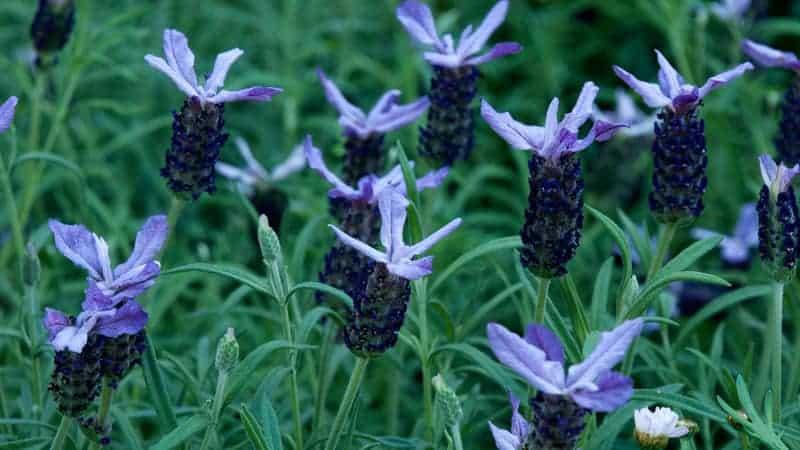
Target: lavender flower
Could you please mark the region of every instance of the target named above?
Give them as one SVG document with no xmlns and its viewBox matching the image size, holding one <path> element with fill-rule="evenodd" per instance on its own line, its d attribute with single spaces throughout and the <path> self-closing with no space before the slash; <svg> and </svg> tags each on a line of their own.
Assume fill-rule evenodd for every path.
<svg viewBox="0 0 800 450">
<path fill-rule="evenodd" d="M 659 120 L 655 125 L 656 137 L 652 149 L 654 159 L 653 188 L 649 198 L 650 208 L 657 219 L 664 223 L 688 224 L 701 214 L 704 208 L 703 198 L 707 185 L 706 169 L 707 163 L 707 153 L 703 119 L 698 119 L 698 108 L 706 95 L 753 68 L 751 62 L 741 64 L 735 68 L 709 78 L 705 84 L 699 88 L 685 82 L 683 78 L 657 49 L 656 52 L 659 65 L 658 84 L 641 81 L 618 66 L 614 66 L 614 73 L 640 95 L 648 106 L 661 109 L 657 116 Z"/>
<path fill-rule="evenodd" d="M 529 199 L 521 234 L 524 246 L 521 251 L 522 264 L 539 277 L 550 278 L 562 276 L 567 272 L 565 265 L 574 255 L 579 244 L 583 219 L 583 183 L 580 164 L 577 153 L 588 147 L 595 141 L 609 140 L 623 125 L 596 120 L 586 136 L 579 138 L 579 130 L 592 114 L 594 101 L 599 90 L 593 82 L 585 83 L 574 108 L 559 123 L 558 118 L 559 99 L 554 97 L 548 109 L 545 126 L 528 126 L 516 121 L 509 113 L 498 113 L 484 100 L 481 106 L 481 114 L 494 131 L 515 149 L 531 151 L 529 184 L 530 188 Z"/>
<path fill-rule="evenodd" d="M 637 409 L 634 413 L 635 428 L 634 435 L 641 448 L 645 450 L 662 450 L 667 448 L 670 439 L 675 438 L 680 438 L 690 433 L 689 428 L 682 422 L 677 414 L 669 408 L 665 407 L 656 407 L 653 412 L 647 408 Z"/>
<path fill-rule="evenodd" d="M 476 82 L 479 73 L 477 66 L 495 59 L 521 51 L 521 45 L 513 42 L 500 43 L 484 54 L 476 56 L 485 46 L 491 35 L 505 19 L 508 8 L 508 0 L 497 2 L 477 29 L 468 26 L 462 33 L 456 46 L 453 35 L 439 36 L 432 14 L 428 6 L 416 0 L 406 0 L 397 9 L 398 19 L 411 36 L 419 43 L 430 48 L 423 56 L 434 68 L 430 91 L 431 107 L 428 114 L 428 123 L 422 130 L 420 137 L 420 152 L 444 165 L 449 165 L 458 160 L 467 158 L 474 145 L 474 126 L 473 111 L 470 105 L 477 91 Z"/>
<path fill-rule="evenodd" d="M 798 217 L 797 200 L 791 184 L 791 179 L 800 172 L 800 166 L 786 167 L 783 163 L 777 164 L 767 155 L 762 155 L 759 159 L 764 185 L 761 189 L 757 206 L 759 232 L 759 251 L 763 262 L 775 281 L 782 282 L 790 281 L 794 276 L 798 255 L 800 251 L 800 221 Z"/>
<path fill-rule="evenodd" d="M 584 417 L 587 411 L 610 412 L 627 403 L 633 393 L 632 379 L 611 369 L 624 358 L 628 348 L 642 331 L 644 321 L 640 318 L 624 322 L 612 330 L 601 334 L 596 346 L 583 361 L 570 367 L 565 373 L 563 348 L 557 337 L 547 328 L 538 324 L 532 324 L 527 328 L 524 339 L 496 323 L 490 323 L 487 327 L 489 344 L 497 359 L 518 374 L 540 392 L 531 401 L 533 416 L 532 424 L 526 426 L 515 405 L 511 433 L 499 430 L 490 424 L 499 450 L 535 448 L 573 449 L 584 427 Z"/>
<path fill-rule="evenodd" d="M 149 65 L 167 75 L 175 84 L 188 97 L 179 113 L 174 113 L 172 145 L 166 156 L 166 165 L 160 173 L 168 180 L 168 186 L 178 196 L 196 199 L 204 192 L 213 193 L 215 189 L 214 167 L 218 159 L 220 151 L 229 136 L 223 132 L 224 122 L 224 103 L 239 101 L 268 101 L 282 90 L 278 88 L 257 86 L 234 91 L 221 90 L 230 67 L 244 53 L 239 48 L 232 49 L 218 55 L 211 73 L 201 86 L 194 70 L 194 55 L 189 47 L 187 37 L 177 30 L 167 29 L 164 33 L 164 51 L 166 59 L 146 54 L 145 59 Z"/>
<path fill-rule="evenodd" d="M 514 394 L 509 393 L 509 400 L 512 406 L 512 415 L 510 431 L 496 427 L 490 420 L 489 426 L 498 450 L 524 450 L 523 444 L 527 442 L 532 427 L 519 411 L 520 401 Z"/>
<path fill-rule="evenodd" d="M 360 287 L 355 289 L 354 306 L 345 329 L 345 342 L 354 354 L 364 357 L 376 357 L 395 345 L 398 333 L 403 324 L 410 291 L 409 281 L 419 279 L 432 273 L 433 256 L 415 259 L 452 232 L 461 224 L 461 219 L 457 218 L 418 243 L 410 246 L 404 243 L 403 233 L 407 214 L 406 209 L 409 203 L 399 191 L 385 189 L 378 200 L 381 219 L 380 241 L 385 251 L 381 251 L 329 224 L 342 243 L 358 251 L 370 260 L 371 266 L 368 275 Z"/>
<path fill-rule="evenodd" d="M 800 61 L 794 53 L 780 51 L 746 39 L 742 45 L 744 52 L 757 63 L 766 67 L 778 67 L 792 70 L 796 73 L 795 81 L 786 92 L 782 104 L 782 115 L 775 141 L 779 161 L 791 165 L 800 163 Z"/>
<path fill-rule="evenodd" d="M 610 123 L 625 124 L 628 126 L 619 130 L 619 135 L 623 137 L 632 138 L 651 135 L 656 118 L 655 114 L 647 115 L 638 108 L 631 96 L 621 89 L 615 90 L 616 108 L 614 111 L 603 111 L 595 107 L 593 111 L 593 120 Z"/>
<path fill-rule="evenodd" d="M 12 96 L 5 101 L 0 107 L 0 133 L 7 131 L 11 127 L 15 113 L 15 111 L 18 101 L 18 97 Z"/>
<path fill-rule="evenodd" d="M 751 0 L 721 0 L 710 4 L 710 11 L 722 21 L 733 22 L 741 21 L 751 5 Z"/>
<path fill-rule="evenodd" d="M 35 65 L 40 68 L 46 68 L 55 63 L 57 59 L 56 54 L 65 46 L 74 27 L 75 19 L 75 7 L 74 0 L 39 0 L 37 10 L 30 28 L 30 34 L 36 53 Z"/>
<path fill-rule="evenodd" d="M 723 239 L 720 244 L 722 261 L 727 265 L 731 267 L 747 267 L 750 261 L 750 249 L 758 245 L 758 214 L 754 203 L 747 203 L 741 209 L 739 217 L 732 235 L 722 235 Z M 692 229 L 692 236 L 697 239 L 704 239 L 716 236 L 720 236 L 721 234 L 710 230 L 699 228 Z"/>
<path fill-rule="evenodd" d="M 345 183 L 353 184 L 366 175 L 383 170 L 384 161 L 382 149 L 383 138 L 386 133 L 402 127 L 414 121 L 427 110 L 430 103 L 426 96 L 404 106 L 396 104 L 401 92 L 397 90 L 390 90 L 382 96 L 368 114 L 348 101 L 334 83 L 325 74 L 321 69 L 316 72 L 323 86 L 327 99 L 339 113 L 339 122 L 346 137 L 345 147 L 347 151 L 343 169 Z"/>
</svg>

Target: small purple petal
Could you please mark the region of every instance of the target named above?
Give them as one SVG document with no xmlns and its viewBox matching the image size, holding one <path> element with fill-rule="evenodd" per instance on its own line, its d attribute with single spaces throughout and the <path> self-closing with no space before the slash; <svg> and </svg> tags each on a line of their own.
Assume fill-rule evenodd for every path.
<svg viewBox="0 0 800 450">
<path fill-rule="evenodd" d="M 168 29 L 164 31 L 163 41 L 164 53 L 167 61 L 171 68 L 181 75 L 190 85 L 196 88 L 198 86 L 196 74 L 194 70 L 195 57 L 188 45 L 188 40 L 184 34 L 179 31 L 172 29 Z"/>
<path fill-rule="evenodd" d="M 526 342 L 542 350 L 545 354 L 548 360 L 558 362 L 563 364 L 565 360 L 564 357 L 564 349 L 560 341 L 556 335 L 546 327 L 540 324 L 530 324 L 526 329 L 524 338 Z"/>
<path fill-rule="evenodd" d="M 519 450 L 523 442 L 517 436 L 506 430 L 496 427 L 492 422 L 488 422 L 492 434 L 494 439 L 497 450 Z"/>
<path fill-rule="evenodd" d="M 633 395 L 633 381 L 628 377 L 622 374 L 615 372 L 607 372 L 599 376 L 596 391 L 580 390 L 571 393 L 571 398 L 579 405 L 594 412 L 609 412 L 613 411 L 627 403 Z"/>
<path fill-rule="evenodd" d="M 386 263 L 388 260 L 385 254 L 371 247 L 367 244 L 350 236 L 333 225 L 328 225 L 334 232 L 339 240 L 344 244 L 358 251 L 374 261 Z"/>
<path fill-rule="evenodd" d="M 160 71 L 169 77 L 177 87 L 189 97 L 200 96 L 200 94 L 197 89 L 190 84 L 182 77 L 180 73 L 175 70 L 162 58 L 151 55 L 146 55 L 145 58 L 146 62 L 152 67 Z"/>
<path fill-rule="evenodd" d="M 115 302 L 108 296 L 102 292 L 102 291 L 94 280 L 90 280 L 85 293 L 85 298 L 81 305 L 84 312 L 92 312 L 109 310 L 115 306 Z"/>
<path fill-rule="evenodd" d="M 430 172 L 417 180 L 416 185 L 418 191 L 422 191 L 426 189 L 436 188 L 443 183 L 449 173 L 449 167 L 443 167 L 439 169 Z"/>
<path fill-rule="evenodd" d="M 421 241 L 409 247 L 407 247 L 403 253 L 403 257 L 410 257 L 416 255 L 421 255 L 435 245 L 439 241 L 443 239 L 452 233 L 462 224 L 462 218 L 456 218 L 444 226 Z"/>
<path fill-rule="evenodd" d="M 704 98 L 707 94 L 721 86 L 741 76 L 746 72 L 755 69 L 751 62 L 746 62 L 732 69 L 714 76 L 709 79 L 699 90 L 699 97 L 700 99 Z"/>
<path fill-rule="evenodd" d="M 481 114 L 484 119 L 496 133 L 515 149 L 526 150 L 540 149 L 544 146 L 545 133 L 542 127 L 525 125 L 513 119 L 509 112 L 499 113 L 484 99 L 481 103 Z"/>
<path fill-rule="evenodd" d="M 594 122 L 593 127 L 595 138 L 596 141 L 603 142 L 611 139 L 615 135 L 619 132 L 626 128 L 628 128 L 628 124 L 606 122 L 606 121 L 599 120 Z"/>
<path fill-rule="evenodd" d="M 123 273 L 121 277 L 116 279 L 108 285 L 100 287 L 107 290 L 106 294 L 110 296 L 116 302 L 126 299 L 132 299 L 140 295 L 155 283 L 156 279 L 160 273 L 160 263 L 151 261 L 143 265 L 137 266 L 127 272 Z"/>
<path fill-rule="evenodd" d="M 380 239 L 390 260 L 397 253 L 404 247 L 403 234 L 405 223 L 407 219 L 407 208 L 410 204 L 403 194 L 393 190 L 386 190 L 378 199 L 381 220 Z"/>
<path fill-rule="evenodd" d="M 502 23 L 505 19 L 507 14 L 509 4 L 508 0 L 501 0 L 496 3 L 489 12 L 477 29 L 472 33 L 465 32 L 466 38 L 462 35 L 462 40 L 459 44 L 457 52 L 465 57 L 476 53 L 480 51 L 494 32 Z"/>
<path fill-rule="evenodd" d="M 519 411 L 520 401 L 513 393 L 509 392 L 509 400 L 512 406 L 511 433 L 523 440 L 528 436 L 530 430 L 530 426 L 529 424 Z"/>
<path fill-rule="evenodd" d="M 522 338 L 511 332 L 501 325 L 491 322 L 487 327 L 487 333 L 490 346 L 497 359 L 526 380 L 529 384 L 547 394 L 563 394 L 566 388 L 564 381 L 564 369 L 561 363 L 554 361 L 548 361 L 544 351 L 528 343 Z"/>
<path fill-rule="evenodd" d="M 411 104 L 403 105 L 393 105 L 387 110 L 379 114 L 370 113 L 368 130 L 380 133 L 386 133 L 400 128 L 416 120 L 427 110 L 430 105 L 430 100 L 426 97 L 422 97 Z"/>
<path fill-rule="evenodd" d="M 431 274 L 432 270 L 433 256 L 428 256 L 411 261 L 403 261 L 395 263 L 391 262 L 386 265 L 389 272 L 407 280 L 412 281 L 422 278 Z"/>
<path fill-rule="evenodd" d="M 137 267 L 154 261 L 164 244 L 168 234 L 168 228 L 167 217 L 164 215 L 156 215 L 147 219 L 137 234 L 133 251 L 127 261 L 114 269 L 114 278 L 123 277 L 125 273 Z"/>
<path fill-rule="evenodd" d="M 594 102 L 597 96 L 599 89 L 595 83 L 589 81 L 584 84 L 575 105 L 570 113 L 566 114 L 561 123 L 561 127 L 566 129 L 576 134 L 581 126 L 591 117 L 594 106 Z"/>
<path fill-rule="evenodd" d="M 349 198 L 357 198 L 361 197 L 362 193 L 347 185 L 332 172 L 327 167 L 324 162 L 320 149 L 313 146 L 312 137 L 307 134 L 304 144 L 304 149 L 305 155 L 309 168 L 317 172 L 327 181 L 334 186 L 338 196 Z"/>
<path fill-rule="evenodd" d="M 569 368 L 567 379 L 567 384 L 570 390 L 587 389 L 591 390 L 594 386 L 598 376 L 608 371 L 623 359 L 630 345 L 640 335 L 644 322 L 641 318 L 633 319 L 624 322 L 612 330 L 602 333 L 597 345 L 592 352 L 584 361 Z"/>
<path fill-rule="evenodd" d="M 57 249 L 66 257 L 79 266 L 89 271 L 91 277 L 97 279 L 101 279 L 103 274 L 103 270 L 94 235 L 88 229 L 82 225 L 67 225 L 53 219 L 48 221 L 49 227 L 53 234 Z"/>
<path fill-rule="evenodd" d="M 618 66 L 613 66 L 614 73 L 632 89 L 641 96 L 647 105 L 653 108 L 660 108 L 671 104 L 671 99 L 665 95 L 657 84 L 641 81 L 631 74 Z"/>
<path fill-rule="evenodd" d="M 12 123 L 14 116 L 16 107 L 18 102 L 18 97 L 12 96 L 5 101 L 0 107 L 0 133 L 4 132 L 9 129 Z"/>
<path fill-rule="evenodd" d="M 676 111 L 685 111 L 689 109 L 694 107 L 701 100 L 700 91 L 696 88 L 692 88 L 692 89 L 673 98 L 672 101 L 672 109 Z"/>
<path fill-rule="evenodd" d="M 419 42 L 426 45 L 442 46 L 441 41 L 438 35 L 430 8 L 426 5 L 416 0 L 406 0 L 396 9 L 396 15 L 398 19 L 410 35 Z"/>
<path fill-rule="evenodd" d="M 342 93 L 333 81 L 329 79 L 321 69 L 317 69 L 317 75 L 323 87 L 326 98 L 331 105 L 339 112 L 340 116 L 347 118 L 348 122 L 352 122 L 363 126 L 366 117 L 363 111 L 349 102 Z"/>
<path fill-rule="evenodd" d="M 760 170 L 764 184 L 770 186 L 773 182 L 776 177 L 777 177 L 778 169 L 777 165 L 773 159 L 767 154 L 764 154 L 759 157 Z"/>
<path fill-rule="evenodd" d="M 48 333 L 50 341 L 63 329 L 71 325 L 71 321 L 66 315 L 59 311 L 51 308 L 45 308 L 45 314 L 43 320 L 43 324 Z"/>
<path fill-rule="evenodd" d="M 744 53 L 759 64 L 768 67 L 779 67 L 791 69 L 796 71 L 800 71 L 800 61 L 794 53 L 788 52 L 784 52 L 750 40 L 745 40 L 742 45 Z"/>
<path fill-rule="evenodd" d="M 133 335 L 144 329 L 148 320 L 148 315 L 135 300 L 128 300 L 118 309 L 114 315 L 100 318 L 96 327 L 96 332 L 101 335 L 108 337 L 117 337 L 124 334 Z"/>
<path fill-rule="evenodd" d="M 496 44 L 489 52 L 479 56 L 466 59 L 465 63 L 473 66 L 477 66 L 496 59 L 521 52 L 523 48 L 521 45 L 515 42 L 504 42 Z"/>
<path fill-rule="evenodd" d="M 223 90 L 209 98 L 207 100 L 213 103 L 223 103 L 239 101 L 269 101 L 275 96 L 282 92 L 282 88 L 272 87 L 263 87 L 259 86 L 232 91 Z"/>
</svg>

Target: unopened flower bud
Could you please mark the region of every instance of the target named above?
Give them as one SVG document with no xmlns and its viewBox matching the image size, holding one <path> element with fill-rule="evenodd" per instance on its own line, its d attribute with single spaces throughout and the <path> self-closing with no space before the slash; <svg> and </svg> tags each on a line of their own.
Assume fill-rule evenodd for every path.
<svg viewBox="0 0 800 450">
<path fill-rule="evenodd" d="M 277 235 L 270 225 L 267 216 L 261 215 L 259 219 L 258 232 L 258 239 L 261 252 L 265 264 L 270 264 L 274 262 L 282 260 L 282 251 L 280 241 Z"/>
<path fill-rule="evenodd" d="M 432 378 L 432 383 L 436 393 L 436 407 L 442 416 L 445 427 L 457 426 L 463 417 L 463 412 L 460 401 L 456 393 L 446 383 L 443 377 L 439 374 Z"/>
<path fill-rule="evenodd" d="M 238 362 L 239 356 L 239 346 L 233 328 L 228 328 L 225 334 L 220 339 L 217 348 L 215 362 L 215 366 L 218 372 L 223 373 L 229 372 L 235 367 Z"/>
</svg>

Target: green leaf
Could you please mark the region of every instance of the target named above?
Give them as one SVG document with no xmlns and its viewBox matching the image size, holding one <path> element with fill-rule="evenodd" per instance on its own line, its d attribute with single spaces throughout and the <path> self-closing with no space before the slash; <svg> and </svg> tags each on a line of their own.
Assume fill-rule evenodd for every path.
<svg viewBox="0 0 800 450">
<path fill-rule="evenodd" d="M 604 313 L 608 313 L 610 295 L 609 294 L 613 265 L 613 257 L 609 257 L 602 265 L 596 277 L 592 295 L 592 299 L 590 307 L 590 313 L 591 329 L 600 329 L 602 326 L 601 321 Z"/>
<path fill-rule="evenodd" d="M 154 346 L 149 334 L 146 334 L 147 344 L 147 349 L 144 353 L 142 363 L 143 370 L 147 387 L 155 410 L 160 423 L 163 428 L 170 429 L 175 427 L 177 423 L 170 398 L 158 363 L 155 346 Z"/>
<path fill-rule="evenodd" d="M 323 306 L 319 306 L 306 313 L 298 327 L 297 338 L 297 342 L 301 344 L 306 343 L 311 332 L 316 325 L 323 317 L 328 316 L 341 325 L 345 322 L 342 317 L 332 309 Z"/>
<path fill-rule="evenodd" d="M 233 265 L 225 264 L 191 263 L 161 272 L 161 276 L 166 276 L 188 272 L 202 272 L 215 274 L 232 279 L 248 286 L 277 300 L 275 296 L 269 288 L 264 279 L 250 272 L 246 269 Z"/>
<path fill-rule="evenodd" d="M 193 416 L 179 424 L 175 429 L 165 436 L 157 443 L 149 448 L 151 450 L 169 450 L 176 447 L 190 439 L 195 435 L 205 430 L 208 425 L 208 415 L 202 413 Z"/>
<path fill-rule="evenodd" d="M 39 437 L 37 438 L 28 438 L 16 440 L 0 443 L 0 450 L 21 449 L 25 449 L 36 448 L 46 443 L 51 439 L 43 437 Z"/>
<path fill-rule="evenodd" d="M 567 293 L 568 300 L 567 304 L 577 340 L 579 346 L 582 345 L 590 331 L 588 322 L 583 304 L 571 275 L 568 274 L 562 278 L 562 285 Z"/>
<path fill-rule="evenodd" d="M 284 340 L 275 340 L 263 344 L 252 351 L 233 369 L 226 384 L 225 403 L 230 401 L 243 389 L 260 380 L 254 375 L 263 364 L 264 360 L 273 353 L 281 350 L 294 349 L 298 350 L 303 349 L 312 349 L 316 347 L 305 345 L 296 345 Z"/>
<path fill-rule="evenodd" d="M 619 248 L 622 254 L 623 264 L 623 272 L 617 296 L 621 297 L 633 274 L 633 269 L 631 257 L 631 252 L 627 238 L 621 228 L 612 220 L 601 212 L 585 204 L 585 209 L 593 216 L 602 223 L 609 232 Z"/>
<path fill-rule="evenodd" d="M 315 282 L 305 282 L 294 285 L 286 297 L 289 298 L 294 294 L 302 290 L 311 290 L 320 291 L 330 295 L 339 299 L 348 307 L 351 309 L 353 308 L 353 300 L 348 294 L 343 291 L 323 283 Z"/>
<path fill-rule="evenodd" d="M 249 410 L 245 404 L 241 404 L 240 409 L 240 415 L 243 427 L 251 443 L 256 450 L 272 450 L 267 446 L 266 439 L 257 420 Z"/>
<path fill-rule="evenodd" d="M 259 413 L 260 423 L 265 435 L 265 439 L 269 450 L 283 450 L 282 438 L 280 428 L 280 423 L 268 394 L 268 391 L 264 391 L 260 398 Z"/>
<path fill-rule="evenodd" d="M 489 378 L 496 382 L 505 389 L 509 389 L 516 393 L 521 394 L 522 392 L 518 383 L 508 375 L 507 371 L 499 364 L 470 344 L 462 343 L 440 346 L 430 353 L 430 360 L 439 353 L 446 352 L 452 352 L 460 354 L 476 363 Z"/>
<path fill-rule="evenodd" d="M 500 238 L 487 242 L 465 253 L 458 258 L 445 269 L 440 274 L 433 283 L 430 289 L 431 294 L 442 285 L 445 280 L 456 272 L 463 266 L 474 260 L 479 258 L 489 253 L 505 250 L 520 248 L 522 244 L 519 236 L 509 236 L 511 237 Z"/>
<path fill-rule="evenodd" d="M 719 245 L 723 238 L 722 236 L 715 236 L 695 242 L 691 245 L 682 251 L 675 257 L 666 264 L 656 273 L 655 278 L 667 276 L 676 272 L 682 271 L 690 267 L 696 261 Z"/>
<path fill-rule="evenodd" d="M 660 292 L 668 285 L 677 281 L 690 281 L 725 286 L 731 286 L 727 281 L 715 275 L 698 272 L 685 271 L 687 272 L 674 272 L 664 276 L 658 276 L 646 284 L 634 302 L 628 310 L 625 316 L 626 319 L 632 319 L 644 315 L 650 305 L 657 297 Z"/>
<path fill-rule="evenodd" d="M 74 174 L 82 184 L 84 179 L 84 174 L 80 167 L 76 164 L 62 157 L 52 153 L 42 152 L 28 152 L 18 157 L 12 162 L 9 168 L 9 172 L 13 172 L 15 168 L 26 162 L 37 161 L 42 161 L 56 165 L 66 169 Z"/>
</svg>

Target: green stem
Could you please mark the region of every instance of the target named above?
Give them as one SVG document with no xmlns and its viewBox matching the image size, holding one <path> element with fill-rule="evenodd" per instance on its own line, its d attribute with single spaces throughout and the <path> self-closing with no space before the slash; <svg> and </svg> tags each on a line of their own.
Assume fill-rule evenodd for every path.
<svg viewBox="0 0 800 450">
<path fill-rule="evenodd" d="M 453 439 L 454 449 L 457 450 L 463 450 L 463 444 L 459 426 L 460 425 L 456 424 L 451 427 L 451 434 Z"/>
<path fill-rule="evenodd" d="M 2 156 L 0 156 L 0 184 L 6 201 L 8 216 L 12 232 L 14 247 L 18 261 L 19 274 L 21 279 L 21 271 L 25 256 L 24 240 L 21 223 L 19 219 L 19 213 L 14 195 L 9 172 Z"/>
<path fill-rule="evenodd" d="M 72 423 L 72 419 L 66 415 L 61 417 L 62 418 L 58 428 L 51 444 L 50 450 L 60 450 L 64 447 L 70 427 Z"/>
<path fill-rule="evenodd" d="M 358 357 L 352 372 L 343 398 L 334 421 L 324 448 L 326 450 L 336 450 L 346 421 L 361 387 L 368 363 L 369 359 Z"/>
<path fill-rule="evenodd" d="M 657 250 L 651 262 L 647 275 L 646 281 L 650 282 L 661 268 L 668 251 L 671 242 L 675 235 L 677 228 L 676 224 L 671 223 L 669 224 L 662 225 L 661 232 L 659 237 Z"/>
<path fill-rule="evenodd" d="M 782 399 L 782 347 L 783 335 L 782 331 L 783 315 L 783 303 L 784 283 L 775 283 L 774 288 L 774 295 L 770 311 L 770 320 L 769 329 L 771 345 L 771 382 L 772 386 L 774 411 L 773 415 L 775 423 L 780 423 Z"/>
<path fill-rule="evenodd" d="M 218 376 L 216 390 L 212 406 L 211 421 L 207 427 L 200 448 L 202 450 L 208 449 L 218 424 L 220 414 L 224 400 L 225 386 L 227 381 L 228 373 L 227 371 L 221 371 Z"/>
<path fill-rule="evenodd" d="M 108 382 L 108 379 L 104 377 L 102 382 L 101 403 L 98 415 L 98 423 L 103 434 L 107 428 L 108 417 L 113 397 L 113 390 Z M 100 449 L 100 444 L 99 439 L 91 443 L 90 450 L 96 450 Z"/>
<path fill-rule="evenodd" d="M 290 350 L 289 355 L 290 381 L 290 390 L 292 405 L 295 434 L 296 449 L 303 449 L 303 437 L 302 420 L 299 401 L 297 374 L 296 366 L 297 354 L 295 350 Z M 283 322 L 287 341 L 294 344 L 294 338 L 292 330 L 292 324 L 289 312 L 289 305 L 284 301 L 282 306 L 283 312 Z"/>
<path fill-rule="evenodd" d="M 544 323 L 546 307 L 547 297 L 551 280 L 544 278 L 539 279 L 539 284 L 537 292 L 537 301 L 535 307 L 535 311 L 534 322 L 539 324 Z"/>
<path fill-rule="evenodd" d="M 182 200 L 176 197 L 173 197 L 170 206 L 167 217 L 168 229 L 168 233 L 167 240 L 164 244 L 161 251 L 163 255 L 163 253 L 170 241 L 172 237 L 175 233 L 174 232 L 175 227 L 185 205 L 185 201 Z"/>
<path fill-rule="evenodd" d="M 328 366 L 330 361 L 331 351 L 335 337 L 335 326 L 330 322 L 325 325 L 325 327 L 320 348 L 318 371 L 318 382 L 316 387 L 315 404 L 315 411 L 313 425 L 315 430 L 322 429 L 325 421 L 325 405 L 327 397 L 328 375 Z"/>
<path fill-rule="evenodd" d="M 434 427 L 433 420 L 433 396 L 432 379 L 430 363 L 428 356 L 429 352 L 429 342 L 430 336 L 428 324 L 427 303 L 427 285 L 425 280 L 421 280 L 414 283 L 416 299 L 419 305 L 420 329 L 420 359 L 423 381 L 423 401 L 426 436 L 430 442 L 433 438 Z"/>
</svg>

